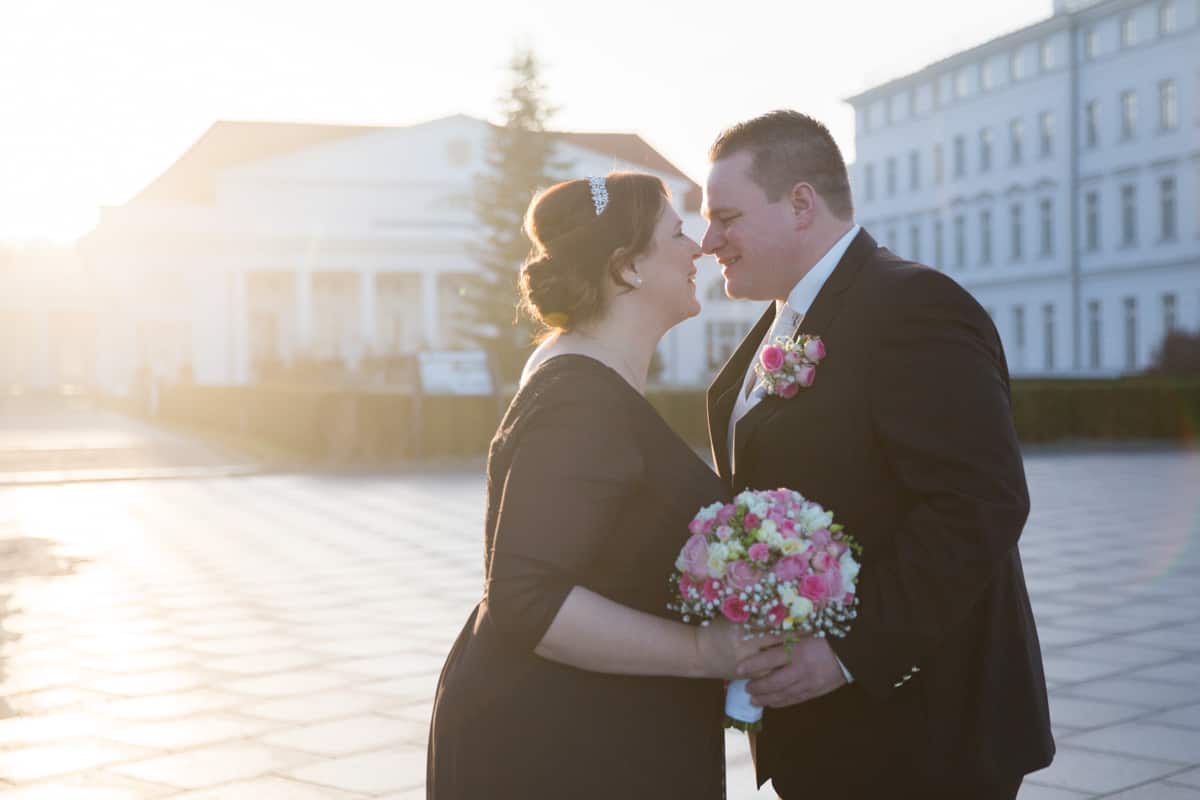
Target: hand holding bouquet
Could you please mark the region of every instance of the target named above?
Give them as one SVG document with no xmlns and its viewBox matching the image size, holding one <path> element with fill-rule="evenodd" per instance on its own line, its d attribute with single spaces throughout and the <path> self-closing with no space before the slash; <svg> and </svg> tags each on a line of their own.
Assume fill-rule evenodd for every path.
<svg viewBox="0 0 1200 800">
<path fill-rule="evenodd" d="M 833 520 L 833 514 L 794 491 L 782 489 L 767 491 L 743 491 L 730 504 L 715 503 L 700 510 L 688 526 L 692 534 L 679 555 L 672 580 L 676 601 L 669 606 L 687 622 L 696 619 L 704 626 L 721 617 L 742 626 L 748 636 L 780 635 L 794 641 L 805 635 L 844 637 L 856 615 L 856 586 L 861 548 Z M 726 726 L 755 731 L 761 727 L 762 709 L 750 705 L 745 679 L 731 682 L 726 699 Z"/>
</svg>

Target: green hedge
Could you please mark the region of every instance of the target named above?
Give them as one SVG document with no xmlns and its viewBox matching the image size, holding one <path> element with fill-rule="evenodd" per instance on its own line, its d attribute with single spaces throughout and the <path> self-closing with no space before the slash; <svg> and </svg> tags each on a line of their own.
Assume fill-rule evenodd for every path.
<svg viewBox="0 0 1200 800">
<path fill-rule="evenodd" d="M 340 389 L 315 386 L 257 385 L 249 386 L 180 386 L 163 391 L 159 414 L 163 419 L 201 430 L 268 445 L 307 461 L 375 463 L 403 460 L 483 455 L 505 406 L 494 398 L 436 398 L 419 403 L 408 393 Z M 1019 437 L 1027 443 L 1067 440 L 1160 440 L 1182 442 L 1195 440 L 1200 429 L 1200 380 L 1121 379 L 1109 380 L 1014 381 L 1013 414 Z M 700 447 L 708 445 L 703 389 L 657 389 L 648 391 L 648 399 L 687 442 Z"/>
</svg>

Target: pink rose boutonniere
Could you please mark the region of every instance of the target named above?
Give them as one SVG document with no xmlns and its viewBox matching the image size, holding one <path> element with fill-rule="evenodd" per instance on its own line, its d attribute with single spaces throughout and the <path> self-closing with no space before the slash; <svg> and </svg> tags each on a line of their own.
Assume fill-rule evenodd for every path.
<svg viewBox="0 0 1200 800">
<path fill-rule="evenodd" d="M 793 341 L 784 337 L 777 338 L 775 343 L 764 348 L 755 366 L 757 377 L 763 383 L 767 396 L 776 395 L 786 399 L 794 397 L 801 388 L 811 387 L 815 381 L 816 367 L 826 356 L 826 348 L 819 336 L 804 335 Z"/>
</svg>

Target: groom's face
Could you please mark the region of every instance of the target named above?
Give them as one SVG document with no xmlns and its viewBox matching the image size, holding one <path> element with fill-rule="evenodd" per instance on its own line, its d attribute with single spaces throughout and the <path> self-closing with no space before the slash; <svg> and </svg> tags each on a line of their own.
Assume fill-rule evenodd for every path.
<svg viewBox="0 0 1200 800">
<path fill-rule="evenodd" d="M 745 150 L 715 161 L 711 166 L 706 185 L 703 212 L 708 221 L 708 227 L 701 243 L 704 252 L 715 256 L 721 265 L 727 296 L 738 299 L 766 300 L 786 297 L 791 288 L 787 265 L 794 257 L 795 216 L 786 194 L 776 202 L 770 202 L 765 192 L 749 175 L 753 155 Z"/>
</svg>

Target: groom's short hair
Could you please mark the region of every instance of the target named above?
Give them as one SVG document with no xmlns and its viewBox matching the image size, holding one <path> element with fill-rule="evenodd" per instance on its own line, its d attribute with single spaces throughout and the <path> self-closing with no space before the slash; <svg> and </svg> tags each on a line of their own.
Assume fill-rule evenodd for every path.
<svg viewBox="0 0 1200 800">
<path fill-rule="evenodd" d="M 839 149 L 826 126 L 810 116 L 792 110 L 776 110 L 736 124 L 722 132 L 710 148 L 709 161 L 713 162 L 742 151 L 750 152 L 752 156 L 750 178 L 765 191 L 769 202 L 776 202 L 798 182 L 810 183 L 836 216 L 845 220 L 853 217 L 853 204 L 847 168 Z"/>
</svg>

